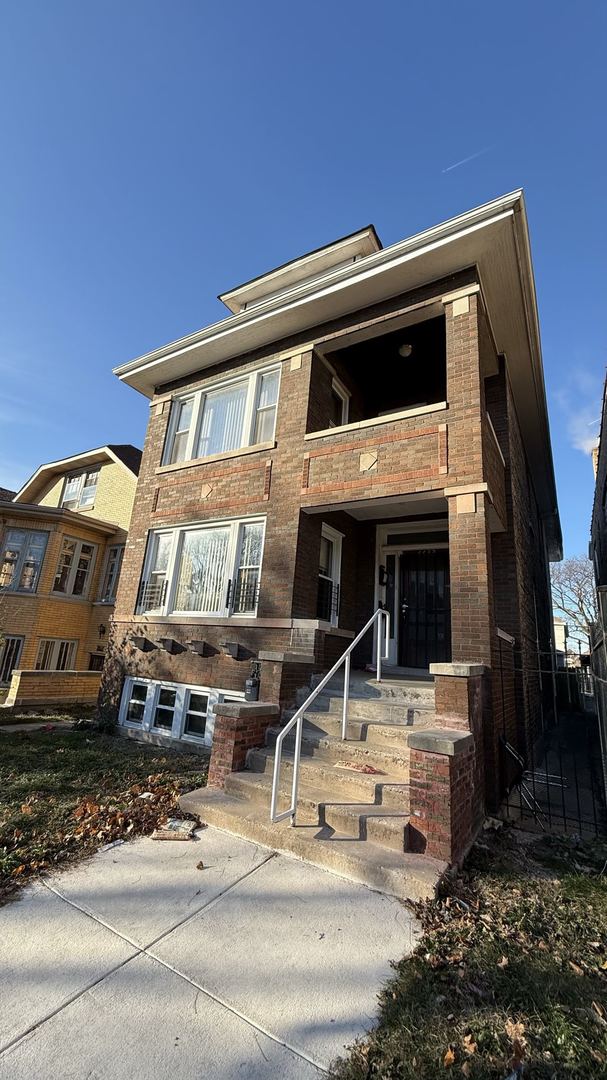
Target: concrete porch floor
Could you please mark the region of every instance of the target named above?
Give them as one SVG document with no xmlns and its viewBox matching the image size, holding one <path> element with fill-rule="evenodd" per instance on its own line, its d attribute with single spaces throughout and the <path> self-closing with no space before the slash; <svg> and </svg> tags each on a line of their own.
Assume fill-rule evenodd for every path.
<svg viewBox="0 0 607 1080">
<path fill-rule="evenodd" d="M 144 839 L 113 847 L 26 890 L 21 899 L 0 909 L 0 963 L 3 1005 L 0 1015 L 0 1080 L 56 1080 L 148 1080 L 154 1076 L 171 1076 L 179 1080 L 231 1080 L 236 1077 L 305 1080 L 321 1076 L 333 1059 L 375 1023 L 378 991 L 390 974 L 389 962 L 413 950 L 420 931 L 416 920 L 400 902 L 312 866 L 210 827 L 198 831 L 193 842 L 160 842 Z"/>
</svg>

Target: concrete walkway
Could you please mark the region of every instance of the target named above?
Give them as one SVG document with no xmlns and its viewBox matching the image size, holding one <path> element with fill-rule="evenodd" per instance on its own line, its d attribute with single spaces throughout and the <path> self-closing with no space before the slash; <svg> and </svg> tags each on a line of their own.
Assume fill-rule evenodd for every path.
<svg viewBox="0 0 607 1080">
<path fill-rule="evenodd" d="M 160 842 L 144 839 L 110 848 L 75 868 L 52 876 L 0 911 L 0 1080 L 154 1080 L 230 1080 L 234 1078 L 296 1080 L 318 1078 L 347 1045 L 375 1024 L 378 991 L 390 973 L 389 962 L 412 950 L 420 930 L 415 920 L 400 902 L 321 870 L 209 827 L 198 832 L 194 842 Z"/>
</svg>

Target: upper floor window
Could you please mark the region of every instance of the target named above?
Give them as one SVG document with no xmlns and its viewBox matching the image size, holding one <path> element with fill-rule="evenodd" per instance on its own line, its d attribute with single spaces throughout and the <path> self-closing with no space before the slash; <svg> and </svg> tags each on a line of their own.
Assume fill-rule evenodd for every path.
<svg viewBox="0 0 607 1080">
<path fill-rule="evenodd" d="M 74 510 L 90 508 L 94 503 L 99 475 L 99 468 L 88 471 L 82 472 L 66 477 L 61 504 L 63 508 Z"/>
<path fill-rule="evenodd" d="M 14 528 L 9 528 L 5 535 L 0 566 L 0 588 L 26 592 L 35 592 L 37 587 L 48 538 L 48 532 Z"/>
<path fill-rule="evenodd" d="M 349 413 L 349 393 L 340 380 L 334 378 L 332 382 L 330 406 L 330 412 L 329 427 L 336 427 L 344 425 L 348 423 Z"/>
<path fill-rule="evenodd" d="M 163 461 L 166 465 L 228 452 L 247 446 L 271 441 L 274 437 L 280 370 L 276 367 L 265 371 L 256 371 L 245 377 L 232 380 L 216 387 L 186 395 L 173 401 Z"/>
<path fill-rule="evenodd" d="M 116 596 L 118 583 L 125 549 L 125 545 L 112 545 L 108 550 L 99 595 L 99 600 L 106 603 L 114 602 Z"/>
<path fill-rule="evenodd" d="M 61 552 L 53 587 L 54 592 L 83 597 L 87 595 L 93 568 L 96 551 L 96 545 L 68 536 L 63 536 Z"/>
<path fill-rule="evenodd" d="M 236 614 L 254 614 L 257 607 L 265 522 L 261 520 L 244 520 L 151 532 L 138 597 L 138 612 L 163 614 L 182 613 L 224 617 Z"/>
</svg>

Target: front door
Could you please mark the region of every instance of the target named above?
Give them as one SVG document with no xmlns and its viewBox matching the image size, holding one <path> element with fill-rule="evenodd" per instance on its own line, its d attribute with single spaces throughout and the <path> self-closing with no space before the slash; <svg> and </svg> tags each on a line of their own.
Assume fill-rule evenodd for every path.
<svg viewBox="0 0 607 1080">
<path fill-rule="evenodd" d="M 449 552 L 445 550 L 434 550 L 403 552 L 400 556 L 400 609 L 399 664 L 406 667 L 427 668 L 430 663 L 451 661 L 450 603 L 449 588 Z"/>
</svg>

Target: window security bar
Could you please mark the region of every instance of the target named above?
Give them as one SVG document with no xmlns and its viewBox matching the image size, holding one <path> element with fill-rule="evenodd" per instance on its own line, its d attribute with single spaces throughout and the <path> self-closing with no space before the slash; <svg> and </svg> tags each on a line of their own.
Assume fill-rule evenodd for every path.
<svg viewBox="0 0 607 1080">
<path fill-rule="evenodd" d="M 137 600 L 137 609 L 138 613 L 143 613 L 156 610 L 162 607 L 165 601 L 168 582 L 166 579 L 162 581 L 148 581 L 144 580 L 140 583 Z"/>
<path fill-rule="evenodd" d="M 390 616 L 387 610 L 378 608 L 335 664 L 319 683 L 281 731 L 276 739 L 270 815 L 272 822 L 278 822 L 290 816 L 292 826 L 296 823 L 300 759 L 304 716 L 314 700 L 343 664 L 344 668 L 344 688 L 341 737 L 344 742 L 347 738 L 348 708 L 351 654 L 370 628 L 374 626 L 376 634 L 376 678 L 380 683 L 382 675 L 382 659 L 386 659 L 388 655 L 390 635 Z M 282 752 L 284 740 L 294 727 L 296 727 L 293 763 L 293 775 L 290 807 L 279 814 L 277 810 Z M 384 624 L 382 634 L 382 619 Z"/>
</svg>

